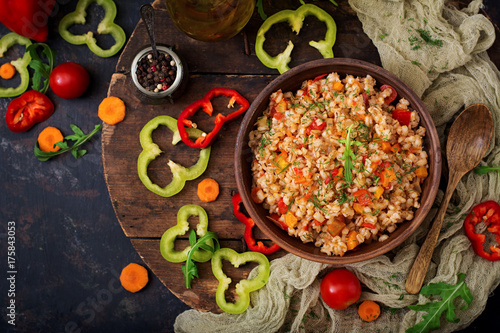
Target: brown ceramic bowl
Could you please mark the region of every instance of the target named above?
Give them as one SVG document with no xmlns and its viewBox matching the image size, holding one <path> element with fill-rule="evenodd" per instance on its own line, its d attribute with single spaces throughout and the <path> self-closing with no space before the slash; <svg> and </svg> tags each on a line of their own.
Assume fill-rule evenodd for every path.
<svg viewBox="0 0 500 333">
<path fill-rule="evenodd" d="M 245 207 L 251 217 L 262 231 L 272 240 L 287 251 L 303 258 L 314 261 L 332 264 L 344 264 L 357 262 L 369 259 L 385 253 L 393 249 L 409 237 L 420 225 L 432 206 L 437 192 L 441 173 L 441 152 L 437 132 L 430 116 L 419 97 L 397 77 L 384 69 L 370 63 L 353 59 L 336 58 L 313 61 L 296 67 L 279 76 L 266 87 L 257 97 L 247 111 L 240 128 L 237 139 L 235 153 L 235 171 L 237 186 Z M 248 138 L 258 117 L 262 115 L 268 104 L 270 95 L 279 89 L 285 92 L 290 91 L 294 92 L 299 89 L 303 81 L 314 78 L 319 75 L 333 72 L 338 72 L 342 79 L 347 73 L 356 76 L 371 75 L 377 81 L 377 88 L 386 83 L 395 88 L 398 94 L 398 98 L 404 97 L 410 102 L 410 106 L 419 113 L 421 121 L 420 125 L 426 128 L 426 135 L 424 139 L 424 146 L 428 154 L 429 167 L 428 176 L 422 185 L 421 206 L 415 213 L 413 220 L 398 224 L 398 228 L 383 242 L 373 242 L 369 244 L 362 244 L 354 251 L 348 251 L 343 257 L 337 256 L 328 256 L 312 243 L 304 243 L 298 238 L 291 236 L 267 218 L 269 214 L 261 205 L 253 202 L 250 195 L 252 186 L 251 163 L 253 159 L 252 153 L 248 145 Z"/>
</svg>

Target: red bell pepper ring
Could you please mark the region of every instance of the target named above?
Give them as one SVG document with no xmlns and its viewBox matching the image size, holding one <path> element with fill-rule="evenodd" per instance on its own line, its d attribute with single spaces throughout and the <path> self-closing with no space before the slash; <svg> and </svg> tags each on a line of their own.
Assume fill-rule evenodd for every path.
<svg viewBox="0 0 500 333">
<path fill-rule="evenodd" d="M 235 119 L 248 109 L 249 105 L 249 102 L 235 90 L 226 88 L 217 87 L 210 89 L 203 98 L 191 104 L 183 110 L 178 119 L 177 125 L 182 141 L 187 145 L 193 148 L 205 148 L 212 145 L 224 123 L 228 122 Z M 215 118 L 213 130 L 205 136 L 201 136 L 194 142 L 190 139 L 185 127 L 189 122 L 188 118 L 195 114 L 200 108 L 211 117 L 213 110 L 212 99 L 219 96 L 231 97 L 228 107 L 232 107 L 234 103 L 241 105 L 239 109 L 227 115 L 219 113 Z"/>
<path fill-rule="evenodd" d="M 55 0 L 0 0 L 0 22 L 4 24 L 7 28 L 16 33 L 25 37 L 41 42 L 46 42 L 48 35 L 48 29 L 47 22 L 56 2 Z"/>
<path fill-rule="evenodd" d="M 46 120 L 54 113 L 54 106 L 51 100 L 47 96 L 36 90 L 32 90 L 26 92 L 19 97 L 11 101 L 8 106 L 5 118 L 8 128 L 13 132 L 23 132 L 28 130 L 35 124 Z"/>
<path fill-rule="evenodd" d="M 280 247 L 274 243 L 269 248 L 260 241 L 256 242 L 252 234 L 252 230 L 255 225 L 255 223 L 252 218 L 248 217 L 240 211 L 240 205 L 242 201 L 240 194 L 236 192 L 232 198 L 233 210 L 235 215 L 239 221 L 245 224 L 244 238 L 250 251 L 259 252 L 265 255 L 269 255 L 276 252 L 276 251 L 280 250 Z"/>
<path fill-rule="evenodd" d="M 391 89 L 392 92 L 390 96 L 386 97 L 384 100 L 385 104 L 389 104 L 396 99 L 397 95 L 397 93 L 395 89 L 389 85 L 382 85 L 380 89 L 382 91 L 386 90 L 387 89 Z"/>
<path fill-rule="evenodd" d="M 481 257 L 490 261 L 496 261 L 500 260 L 500 248 L 497 246 L 500 245 L 500 205 L 496 202 L 491 200 L 479 204 L 473 208 L 471 212 L 467 216 L 464 222 L 464 229 L 467 236 L 471 242 L 474 252 Z M 481 222 L 484 222 L 488 227 L 487 229 L 490 233 L 495 234 L 495 238 L 497 245 L 488 247 L 491 252 L 484 251 L 483 245 L 486 239 L 485 235 L 480 233 L 476 233 L 475 228 L 476 224 Z"/>
</svg>

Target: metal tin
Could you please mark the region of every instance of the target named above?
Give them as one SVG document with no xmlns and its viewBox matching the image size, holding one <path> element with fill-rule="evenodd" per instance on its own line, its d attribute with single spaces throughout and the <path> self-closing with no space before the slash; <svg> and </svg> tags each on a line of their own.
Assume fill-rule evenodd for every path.
<svg viewBox="0 0 500 333">
<path fill-rule="evenodd" d="M 173 99 L 179 96 L 182 91 L 187 79 L 187 68 L 183 63 L 180 57 L 170 48 L 166 46 L 159 45 L 157 48 L 158 52 L 169 54 L 176 63 L 177 70 L 175 80 L 169 88 L 160 92 L 153 92 L 146 89 L 139 83 L 136 72 L 138 67 L 138 62 L 152 52 L 152 47 L 147 47 L 138 52 L 135 58 L 133 59 L 131 67 L 131 75 L 133 83 L 137 90 L 140 99 L 149 104 L 163 104 L 169 102 L 173 103 Z"/>
</svg>

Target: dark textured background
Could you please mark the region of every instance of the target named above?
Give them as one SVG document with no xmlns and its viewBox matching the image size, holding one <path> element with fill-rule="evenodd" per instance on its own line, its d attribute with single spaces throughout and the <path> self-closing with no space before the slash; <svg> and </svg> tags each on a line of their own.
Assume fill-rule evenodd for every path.
<svg viewBox="0 0 500 333">
<path fill-rule="evenodd" d="M 48 95 L 54 102 L 57 111 L 46 122 L 24 133 L 11 133 L 1 118 L 0 123 L 0 233 L 0 331 L 43 332 L 123 332 L 172 332 L 176 316 L 189 308 L 174 296 L 150 272 L 150 282 L 142 292 L 132 294 L 122 289 L 119 283 L 119 271 L 130 262 L 143 263 L 122 231 L 113 211 L 104 180 L 101 155 L 100 136 L 86 145 L 87 155 L 78 161 L 68 154 L 44 163 L 37 160 L 33 154 L 33 146 L 40 131 L 47 126 L 55 126 L 68 134 L 70 124 L 75 123 L 88 133 L 100 121 L 97 116 L 97 107 L 106 94 L 118 56 L 103 58 L 96 57 L 85 47 L 68 44 L 57 34 L 57 24 L 64 15 L 74 9 L 74 1 L 60 0 L 51 21 L 48 44 L 58 52 L 56 64 L 74 60 L 87 68 L 91 77 L 91 85 L 83 96 L 74 100 L 64 100 L 57 97 L 49 90 Z M 16 221 L 16 329 L 6 323 L 7 289 L 7 221 Z M 139 8 L 145 1 L 116 1 L 118 9 L 117 23 L 130 35 L 139 19 Z M 484 313 L 465 331 L 480 332 L 497 326 L 500 295 L 491 295 Z M 485 0 L 485 11 L 497 25 L 500 21 L 500 3 L 495 0 Z M 104 12 L 92 5 L 90 27 L 99 21 Z M 0 98 L 0 107 L 2 118 L 11 98 Z M 9 31 L 0 25 L 0 36 Z M 496 54 L 490 54 L 495 61 L 500 57 Z"/>
</svg>

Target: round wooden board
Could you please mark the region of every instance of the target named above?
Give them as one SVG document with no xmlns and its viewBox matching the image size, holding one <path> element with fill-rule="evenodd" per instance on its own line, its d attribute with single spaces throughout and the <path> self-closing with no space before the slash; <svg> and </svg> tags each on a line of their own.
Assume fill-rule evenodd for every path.
<svg viewBox="0 0 500 333">
<path fill-rule="evenodd" d="M 167 262 L 161 255 L 159 248 L 160 238 L 166 230 L 176 224 L 176 213 L 185 204 L 196 204 L 205 208 L 209 217 L 209 230 L 216 232 L 223 247 L 229 247 L 239 252 L 247 251 L 243 238 L 244 226 L 233 215 L 231 197 L 236 188 L 234 173 L 234 149 L 241 118 L 224 126 L 213 146 L 208 168 L 200 178 L 187 182 L 185 188 L 178 194 L 170 198 L 163 198 L 147 190 L 138 177 L 136 162 L 141 151 L 139 132 L 149 120 L 160 115 L 168 115 L 176 118 L 187 105 L 202 97 L 211 88 L 220 86 L 235 89 L 251 102 L 265 86 L 277 76 L 278 71 L 264 67 L 255 55 L 253 45 L 256 33 L 262 22 L 256 10 L 245 29 L 250 55 L 245 54 L 245 37 L 242 33 L 224 42 L 212 43 L 199 42 L 184 35 L 173 25 L 162 1 L 157 1 L 153 4 L 155 8 L 156 38 L 158 43 L 172 46 L 188 65 L 190 73 L 188 85 L 183 95 L 172 104 L 158 105 L 146 105 L 137 96 L 130 77 L 131 62 L 139 50 L 148 45 L 147 33 L 142 20 L 138 23 L 119 59 L 109 85 L 108 96 L 119 96 L 127 105 L 127 114 L 124 121 L 114 126 L 104 125 L 102 136 L 102 150 L 104 173 L 112 203 L 119 222 L 126 236 L 130 238 L 134 247 L 152 271 L 172 293 L 192 308 L 204 311 L 220 312 L 215 301 L 215 293 L 218 283 L 211 271 L 210 262 L 199 264 L 199 277 L 193 281 L 192 289 L 184 289 L 184 279 L 180 264 Z M 328 1 L 318 1 L 318 5 L 332 14 L 338 25 L 350 27 L 337 35 L 336 56 L 357 58 L 380 64 L 375 48 L 369 39 L 362 31 L 361 25 L 347 3 L 335 7 Z M 171 146 L 171 133 L 163 128 L 155 131 L 152 136 L 164 153 L 150 164 L 149 173 L 152 180 L 164 187 L 172 177 L 166 163 L 170 159 L 185 166 L 193 165 L 198 157 L 198 152 L 181 143 Z M 321 57 L 317 51 L 307 45 L 307 41 L 315 39 L 323 27 L 321 21 L 306 19 L 300 44 L 287 25 L 277 26 L 269 35 L 269 41 L 275 39 L 279 41 L 265 46 L 272 48 L 276 45 L 278 54 L 281 40 L 285 43 L 290 37 L 296 43 L 291 66 Z M 221 190 L 217 201 L 208 204 L 200 201 L 196 193 L 198 183 L 205 178 L 213 178 L 219 182 Z M 253 266 L 235 268 L 224 262 L 224 270 L 233 280 L 227 298 L 231 301 L 235 282 L 247 276 Z M 209 131 L 213 128 L 213 118 L 199 112 L 193 119 L 202 130 Z M 289 0 L 276 2 L 268 9 L 270 14 L 286 8 L 293 8 L 297 4 Z M 218 98 L 215 102 L 214 116 L 219 112 L 228 113 L 233 110 L 225 108 L 228 99 Z M 182 249 L 188 242 L 186 234 L 176 242 L 176 248 Z M 256 239 L 267 240 L 267 236 L 255 228 L 254 235 Z M 283 249 L 268 258 L 272 260 L 287 253 Z M 197 222 L 189 220 L 192 226 Z"/>
<path fill-rule="evenodd" d="M 187 182 L 185 188 L 178 194 L 170 198 L 161 197 L 149 191 L 141 182 L 137 174 L 137 158 L 141 151 L 139 136 L 140 130 L 151 119 L 160 115 L 167 115 L 176 118 L 187 105 L 200 98 L 211 88 L 219 86 L 233 88 L 240 92 L 251 102 L 273 77 L 268 75 L 248 76 L 244 77 L 231 75 L 191 75 L 188 86 L 182 97 L 173 104 L 157 105 L 147 105 L 138 98 L 127 70 L 130 66 L 131 60 L 148 39 L 144 26 L 140 20 L 122 54 L 117 69 L 123 68 L 122 73 L 115 73 L 111 80 L 107 96 L 116 96 L 122 99 L 127 107 L 127 114 L 124 121 L 115 126 L 104 124 L 102 136 L 102 153 L 105 176 L 114 210 L 123 230 L 141 257 L 153 272 L 171 292 L 188 305 L 197 310 L 220 312 L 215 302 L 215 293 L 218 283 L 212 273 L 210 262 L 198 264 L 199 277 L 192 282 L 192 289 L 186 289 L 180 263 L 170 263 L 161 256 L 159 246 L 161 236 L 169 228 L 177 224 L 176 215 L 180 207 L 187 204 L 196 204 L 202 206 L 209 215 L 209 230 L 216 232 L 223 247 L 229 247 L 239 252 L 247 250 L 243 239 L 244 225 L 235 218 L 232 210 L 231 196 L 236 189 L 234 173 L 234 149 L 237 133 L 241 119 L 225 125 L 212 148 L 210 161 L 207 170 L 200 178 Z M 188 167 L 195 163 L 199 154 L 198 150 L 190 148 L 182 143 L 172 146 L 171 141 L 172 133 L 165 128 L 154 131 L 153 137 L 165 153 L 150 164 L 149 175 L 154 182 L 164 186 L 170 182 L 171 176 L 167 163 L 169 159 Z M 216 202 L 207 203 L 201 202 L 196 193 L 198 183 L 204 178 L 213 178 L 219 182 L 221 191 Z M 185 38 L 187 43 L 194 43 L 176 31 L 165 10 L 159 9 L 156 13 L 156 23 L 161 26 L 168 26 L 166 30 L 176 32 L 178 37 Z M 224 265 L 225 273 L 236 281 L 245 278 L 253 266 L 237 268 Z M 194 117 L 199 127 L 207 131 L 211 130 L 214 117 L 200 114 Z M 220 97 L 220 101 L 216 100 L 214 113 L 232 111 L 223 107 L 224 99 Z M 176 242 L 176 247 L 183 248 L 188 244 L 187 234 Z M 156 32 L 159 43 L 165 37 L 165 43 L 172 40 L 161 32 Z M 281 250 L 268 259 L 272 259 L 284 255 L 285 251 Z M 264 235 L 255 230 L 254 234 L 257 239 L 266 239 Z M 194 218 L 190 222 L 192 226 L 196 223 Z"/>
</svg>

